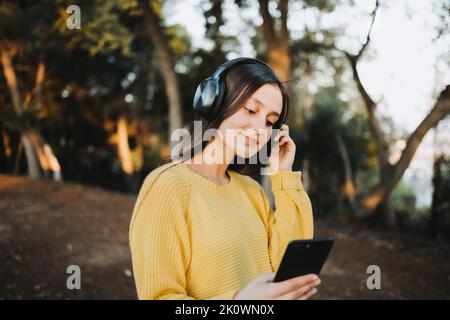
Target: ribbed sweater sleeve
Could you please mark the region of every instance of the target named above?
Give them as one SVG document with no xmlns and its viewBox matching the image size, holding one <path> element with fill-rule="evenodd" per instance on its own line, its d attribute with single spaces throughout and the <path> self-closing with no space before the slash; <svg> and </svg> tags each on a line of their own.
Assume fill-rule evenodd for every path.
<svg viewBox="0 0 450 320">
<path fill-rule="evenodd" d="M 186 290 L 186 272 L 189 266 L 191 254 L 190 247 L 189 225 L 186 220 L 186 215 L 190 192 L 189 185 L 175 175 L 167 172 L 156 172 L 149 175 L 144 182 L 135 205 L 129 231 L 133 270 L 139 299 L 193 299 Z M 233 289 L 209 299 L 232 299 L 238 290 Z"/>
<path fill-rule="evenodd" d="M 313 218 L 311 202 L 301 182 L 301 171 L 296 171 L 281 170 L 276 173 L 269 176 L 272 186 L 272 191 L 274 195 L 275 205 L 274 212 L 270 207 L 269 201 L 265 194 L 264 190 L 260 187 L 268 218 L 269 253 L 273 270 L 276 271 L 278 268 L 285 250 L 289 242 L 296 239 L 309 239 L 313 238 Z"/>
</svg>

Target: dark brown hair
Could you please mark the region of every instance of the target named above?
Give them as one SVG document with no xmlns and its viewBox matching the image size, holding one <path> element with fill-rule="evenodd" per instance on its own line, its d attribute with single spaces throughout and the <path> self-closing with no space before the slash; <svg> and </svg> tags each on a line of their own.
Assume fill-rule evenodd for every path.
<svg viewBox="0 0 450 320">
<path fill-rule="evenodd" d="M 210 120 L 205 119 L 197 114 L 189 127 L 189 132 L 192 139 L 190 146 L 185 154 L 180 158 L 187 159 L 192 157 L 197 153 L 203 150 L 210 141 L 210 137 L 205 136 L 205 131 L 209 129 L 216 129 L 220 127 L 221 122 L 240 110 L 251 96 L 262 86 L 266 84 L 273 84 L 279 87 L 282 95 L 282 110 L 279 118 L 272 128 L 280 128 L 285 122 L 288 116 L 289 104 L 289 99 L 287 91 L 282 82 L 279 80 L 271 69 L 261 64 L 255 63 L 247 63 L 234 66 L 227 72 L 224 78 L 226 85 L 226 90 L 223 104 L 215 117 Z M 264 156 L 259 153 L 267 148 L 267 156 L 270 156 L 271 138 L 266 145 L 256 154 L 250 158 L 238 160 L 238 156 L 235 157 L 228 167 L 228 169 L 242 174 L 251 176 L 258 175 L 261 168 L 266 166 L 266 161 L 261 161 Z M 194 141 L 194 121 L 201 121 L 202 126 L 201 137 L 204 137 L 206 141 Z M 163 159 L 162 164 L 172 162 L 171 156 Z"/>
</svg>

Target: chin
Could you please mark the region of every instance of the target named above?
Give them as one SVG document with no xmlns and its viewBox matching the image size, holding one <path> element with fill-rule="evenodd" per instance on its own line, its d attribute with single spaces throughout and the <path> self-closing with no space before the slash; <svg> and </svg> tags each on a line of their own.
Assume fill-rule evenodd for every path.
<svg viewBox="0 0 450 320">
<path fill-rule="evenodd" d="M 240 157 L 243 158 L 247 159 L 252 157 L 257 154 L 260 150 L 259 149 L 256 145 L 238 145 L 235 151 L 236 151 L 235 154 Z"/>
</svg>

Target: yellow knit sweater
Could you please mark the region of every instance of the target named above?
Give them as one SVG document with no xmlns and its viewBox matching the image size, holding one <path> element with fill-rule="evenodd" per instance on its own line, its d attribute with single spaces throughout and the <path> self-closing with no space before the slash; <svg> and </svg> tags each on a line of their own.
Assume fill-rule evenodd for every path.
<svg viewBox="0 0 450 320">
<path fill-rule="evenodd" d="M 269 176 L 272 184 L 276 209 L 272 211 L 267 198 L 260 184 L 252 178 L 232 171 L 228 171 L 231 181 L 225 186 L 218 185 L 193 171 L 185 163 L 169 163 L 157 168 L 148 175 L 142 186 L 134 208 L 129 231 L 133 270 L 139 299 L 233 299 L 238 290 L 259 274 L 265 272 L 276 272 L 288 242 L 294 239 L 308 239 L 313 237 L 313 220 L 310 200 L 301 183 L 301 172 L 284 170 Z"/>
</svg>

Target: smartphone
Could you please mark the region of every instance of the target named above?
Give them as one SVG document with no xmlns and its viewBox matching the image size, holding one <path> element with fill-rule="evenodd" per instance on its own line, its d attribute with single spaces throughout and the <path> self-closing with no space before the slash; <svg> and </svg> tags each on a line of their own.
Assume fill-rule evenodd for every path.
<svg viewBox="0 0 450 320">
<path fill-rule="evenodd" d="M 330 237 L 325 238 L 318 238 L 307 240 L 294 240 L 289 242 L 273 282 L 280 282 L 295 277 L 313 273 L 319 275 L 324 264 L 334 243 L 334 239 Z"/>
</svg>

